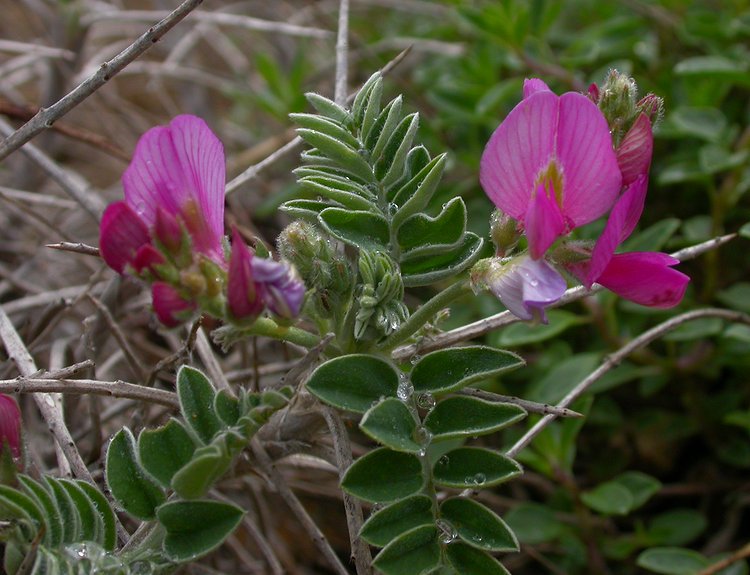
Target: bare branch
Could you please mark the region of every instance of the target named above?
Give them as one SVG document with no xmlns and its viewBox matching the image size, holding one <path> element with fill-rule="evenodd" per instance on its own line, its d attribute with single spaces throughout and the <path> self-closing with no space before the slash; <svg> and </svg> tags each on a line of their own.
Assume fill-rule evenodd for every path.
<svg viewBox="0 0 750 575">
<path fill-rule="evenodd" d="M 50 107 L 41 109 L 34 117 L 0 143 L 0 161 L 8 155 L 22 146 L 38 134 L 52 126 L 56 121 L 91 95 L 129 64 L 155 44 L 161 37 L 183 19 L 204 0 L 185 0 L 180 6 L 144 33 L 138 39 L 112 59 L 103 63 L 97 71 L 65 96 Z"/>
</svg>

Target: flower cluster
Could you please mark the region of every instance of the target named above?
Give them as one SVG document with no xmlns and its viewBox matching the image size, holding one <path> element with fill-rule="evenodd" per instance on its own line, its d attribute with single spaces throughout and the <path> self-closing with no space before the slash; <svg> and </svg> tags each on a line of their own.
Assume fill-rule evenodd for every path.
<svg viewBox="0 0 750 575">
<path fill-rule="evenodd" d="M 100 253 L 107 264 L 119 273 L 130 273 L 151 283 L 154 310 L 160 321 L 170 327 L 183 322 L 199 311 L 235 322 L 251 323 L 266 309 L 278 317 L 289 319 L 297 315 L 301 309 L 305 289 L 292 267 L 286 263 L 257 257 L 237 231 L 233 229 L 231 253 L 227 259 L 224 243 L 225 164 L 223 146 L 203 120 L 188 114 L 173 118 L 169 125 L 152 128 L 143 135 L 136 146 L 133 158 L 122 178 L 125 200 L 111 204 L 104 213 L 100 230 Z"/>
<path fill-rule="evenodd" d="M 588 95 L 570 92 L 557 97 L 540 79 L 525 80 L 523 98 L 491 136 L 481 159 L 480 183 L 499 211 L 493 219 L 493 235 L 498 251 L 497 257 L 479 261 L 471 274 L 474 286 L 488 288 L 519 318 L 546 321 L 545 308 L 559 300 L 568 285 L 558 269 L 563 268 L 589 288 L 596 282 L 627 299 L 646 306 L 665 308 L 679 304 L 690 278 L 672 268 L 679 262 L 667 254 L 651 252 L 615 253 L 618 247 L 634 230 L 643 209 L 653 146 L 652 120 L 660 109 L 660 100 L 651 95 L 636 103 L 634 82 L 614 72 L 601 90 L 593 85 Z M 593 246 L 566 238 L 572 231 L 608 213 L 609 217 L 603 232 Z M 528 252 L 512 255 L 522 233 L 527 238 Z"/>
</svg>

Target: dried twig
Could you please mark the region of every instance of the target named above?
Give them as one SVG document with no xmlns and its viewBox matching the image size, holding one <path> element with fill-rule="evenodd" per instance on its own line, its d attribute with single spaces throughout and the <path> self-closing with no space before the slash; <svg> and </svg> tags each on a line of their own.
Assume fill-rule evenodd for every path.
<svg viewBox="0 0 750 575">
<path fill-rule="evenodd" d="M 98 248 L 79 242 L 74 243 L 68 242 L 58 242 L 60 243 L 46 244 L 45 247 L 57 250 L 71 252 L 100 257 L 100 253 Z"/>
<path fill-rule="evenodd" d="M 197 332 L 195 347 L 208 372 L 209 377 L 218 388 L 222 389 L 231 390 L 231 387 L 227 380 L 225 375 L 215 356 L 210 343 L 204 329 L 200 327 Z"/>
<path fill-rule="evenodd" d="M 41 109 L 34 117 L 0 143 L 0 161 L 22 146 L 38 134 L 52 126 L 57 120 L 86 99 L 119 72 L 157 42 L 161 37 L 201 4 L 203 0 L 185 0 L 182 4 L 155 25 L 151 27 L 134 42 L 112 59 L 103 63 L 97 71 L 50 107 Z"/>
<path fill-rule="evenodd" d="M 529 412 L 542 414 L 544 415 L 551 414 L 561 417 L 571 417 L 575 418 L 582 417 L 581 413 L 569 409 L 531 401 L 515 397 L 498 394 L 475 388 L 464 388 L 458 393 L 494 402 L 515 404 Z"/>
</svg>

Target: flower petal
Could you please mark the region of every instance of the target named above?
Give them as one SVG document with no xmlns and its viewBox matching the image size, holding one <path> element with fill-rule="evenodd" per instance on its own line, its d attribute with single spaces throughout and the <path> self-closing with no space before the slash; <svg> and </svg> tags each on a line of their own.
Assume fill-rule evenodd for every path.
<svg viewBox="0 0 750 575">
<path fill-rule="evenodd" d="M 613 208 L 603 232 L 596 242 L 583 282 L 587 289 L 597 280 L 609 263 L 617 248 L 624 240 L 628 238 L 637 224 L 643 210 L 648 183 L 647 176 L 641 175 L 626 189 Z"/>
<path fill-rule="evenodd" d="M 525 99 L 535 93 L 542 91 L 550 91 L 550 90 L 546 83 L 540 79 L 536 78 L 524 79 L 523 90 L 523 98 Z"/>
<path fill-rule="evenodd" d="M 119 273 L 123 273 L 127 264 L 131 263 L 137 251 L 150 241 L 147 227 L 134 211 L 124 202 L 115 202 L 107 207 L 102 217 L 100 232 L 99 250 L 102 257 L 109 266 Z"/>
<path fill-rule="evenodd" d="M 2 444 L 7 443 L 14 458 L 20 457 L 21 453 L 21 416 L 19 408 L 17 404 L 13 398 L 5 394 L 0 394 L 0 448 L 2 448 Z"/>
<path fill-rule="evenodd" d="M 622 185 L 627 186 L 640 176 L 648 173 L 651 161 L 653 149 L 653 136 L 651 123 L 646 115 L 641 113 L 623 139 L 616 152 L 617 161 L 622 175 Z"/>
<path fill-rule="evenodd" d="M 559 164 L 562 168 L 564 185 L 562 196 L 562 212 L 577 227 L 592 221 L 607 212 L 612 206 L 620 190 L 622 180 L 606 119 L 596 105 L 589 99 L 581 94 L 569 92 L 562 95 L 559 100 L 559 116 L 556 128 L 556 151 Z"/>
<path fill-rule="evenodd" d="M 534 197 L 530 202 L 525 221 L 525 229 L 528 240 L 529 250 L 533 259 L 540 259 L 549 247 L 558 237 L 564 233 L 566 228 L 564 218 L 555 199 L 550 197 L 544 187 L 540 185 Z"/>
<path fill-rule="evenodd" d="M 626 299 L 642 305 L 658 308 L 670 308 L 681 302 L 690 278 L 671 267 L 678 264 L 678 260 L 666 254 L 655 252 L 632 252 L 615 255 L 597 281 L 602 285 Z"/>
<path fill-rule="evenodd" d="M 264 291 L 263 295 L 267 307 L 274 314 L 280 317 L 288 319 L 295 317 L 300 313 L 305 293 L 305 286 L 293 268 L 285 262 L 279 262 L 269 259 L 253 257 L 253 269 L 257 271 L 256 280 L 264 285 Z"/>
<path fill-rule="evenodd" d="M 534 260 L 526 256 L 521 257 L 503 265 L 497 260 L 493 260 L 493 266 L 487 275 L 486 282 L 488 288 L 514 315 L 523 320 L 530 320 L 537 317 L 546 323 L 545 308 L 559 300 L 566 288 L 566 282 L 554 268 L 544 260 Z"/>
<path fill-rule="evenodd" d="M 232 248 L 229 266 L 227 285 L 227 304 L 232 315 L 238 319 L 254 319 L 263 311 L 264 303 L 262 296 L 263 287 L 255 281 L 253 266 L 253 253 L 246 244 L 237 230 L 233 228 L 232 235 Z"/>
<path fill-rule="evenodd" d="M 534 93 L 520 102 L 508 115 L 492 135 L 485 148 L 480 162 L 480 182 L 485 192 L 500 210 L 518 220 L 524 220 L 528 205 L 535 187 L 535 181 L 539 172 L 547 166 L 554 155 L 555 132 L 557 123 L 558 102 L 559 98 L 553 92 L 541 90 Z"/>
<path fill-rule="evenodd" d="M 132 162 L 123 175 L 123 183 L 126 201 L 142 218 L 149 227 L 155 224 L 157 206 L 174 216 L 179 215 L 187 220 L 184 208 L 192 205 L 191 210 L 196 211 L 205 224 L 205 232 L 193 238 L 196 251 L 221 258 L 221 240 L 223 233 L 225 166 L 223 146 L 203 120 L 194 116 L 183 115 L 175 117 L 169 125 L 152 128 L 143 135 L 136 146 Z"/>
<path fill-rule="evenodd" d="M 196 309 L 195 303 L 183 299 L 176 289 L 166 283 L 157 281 L 152 284 L 152 291 L 153 307 L 159 321 L 167 327 L 174 327 L 186 321 L 189 317 Z"/>
</svg>

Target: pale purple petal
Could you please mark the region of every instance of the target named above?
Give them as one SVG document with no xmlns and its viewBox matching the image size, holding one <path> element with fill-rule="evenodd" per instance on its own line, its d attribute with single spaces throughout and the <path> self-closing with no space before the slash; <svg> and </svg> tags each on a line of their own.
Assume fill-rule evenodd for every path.
<svg viewBox="0 0 750 575">
<path fill-rule="evenodd" d="M 489 289 L 508 309 L 511 313 L 524 320 L 530 320 L 537 317 L 546 323 L 545 308 L 558 301 L 566 289 L 566 283 L 564 279 L 553 267 L 544 260 L 535 260 L 524 256 L 504 265 L 497 265 L 488 275 L 486 282 Z"/>
<path fill-rule="evenodd" d="M 107 207 L 102 217 L 100 232 L 99 250 L 104 261 L 113 269 L 119 273 L 123 273 L 127 265 L 131 262 L 140 247 L 150 242 L 148 230 L 145 224 L 131 208 L 124 202 L 115 202 Z"/>
<path fill-rule="evenodd" d="M 274 314 L 283 318 L 290 319 L 297 316 L 301 310 L 305 292 L 304 284 L 293 269 L 287 263 L 255 257 L 252 262 L 256 281 L 263 285 L 264 291 L 263 295 L 267 308 Z"/>
<path fill-rule="evenodd" d="M 683 297 L 689 280 L 688 276 L 671 268 L 680 261 L 666 254 L 654 252 L 632 252 L 615 255 L 597 281 L 602 285 L 626 299 L 645 306 L 660 308 L 669 308 L 679 304 Z"/>
<path fill-rule="evenodd" d="M 550 91 L 550 90 L 546 83 L 540 79 L 536 78 L 529 79 L 525 79 L 523 86 L 523 98 L 525 99 L 535 93 L 542 91 Z"/>
<path fill-rule="evenodd" d="M 188 319 L 196 309 L 195 303 L 183 299 L 175 288 L 166 283 L 157 281 L 152 284 L 152 291 L 153 307 L 159 321 L 167 327 L 174 327 L 182 323 Z"/>
<path fill-rule="evenodd" d="M 590 288 L 592 284 L 596 282 L 609 263 L 617 248 L 624 240 L 628 238 L 637 224 L 643 210 L 646 194 L 648 181 L 646 175 L 641 175 L 630 185 L 618 200 L 611 212 L 604 230 L 595 245 L 583 282 L 586 287 Z"/>
<path fill-rule="evenodd" d="M 21 455 L 21 416 L 19 408 L 17 404 L 13 398 L 4 394 L 0 394 L 0 444 L 7 443 L 14 458 L 19 458 Z"/>
<path fill-rule="evenodd" d="M 524 220 L 528 205 L 535 187 L 537 175 L 546 167 L 554 156 L 555 134 L 557 124 L 558 96 L 549 91 L 537 91 L 519 103 L 508 115 L 492 135 L 485 148 L 480 162 L 480 182 L 485 192 L 493 203 L 505 213 L 518 220 Z"/>
<path fill-rule="evenodd" d="M 153 128 L 143 135 L 136 146 L 132 162 L 123 175 L 126 202 L 140 215 L 150 228 L 155 224 L 157 206 L 172 215 L 184 217 L 192 234 L 196 250 L 216 258 L 222 256 L 221 239 L 223 235 L 225 164 L 222 144 L 202 119 L 192 116 L 185 115 L 175 117 L 167 127 L 162 126 Z M 200 218 L 196 224 L 196 215 Z M 186 206 L 190 212 L 186 214 Z"/>
<path fill-rule="evenodd" d="M 540 185 L 534 197 L 530 202 L 525 221 L 525 229 L 528 240 L 529 250 L 533 259 L 540 259 L 556 239 L 566 231 L 565 221 L 559 206 L 553 197 L 549 196 L 543 185 Z"/>
<path fill-rule="evenodd" d="M 648 174 L 653 150 L 653 136 L 651 123 L 646 115 L 641 113 L 623 139 L 616 152 L 617 161 L 622 175 L 622 185 L 627 186 L 642 175 Z"/>
<path fill-rule="evenodd" d="M 253 253 L 248 247 L 237 230 L 233 228 L 232 237 L 232 250 L 229 265 L 227 285 L 227 302 L 231 315 L 237 319 L 255 319 L 264 309 L 263 293 L 263 286 L 255 282 L 253 264 Z"/>
<path fill-rule="evenodd" d="M 592 221 L 607 212 L 612 206 L 620 190 L 622 180 L 606 119 L 594 103 L 585 96 L 570 91 L 559 98 L 559 120 L 556 127 L 556 148 L 558 161 L 563 171 L 562 213 L 577 227 Z"/>
</svg>

